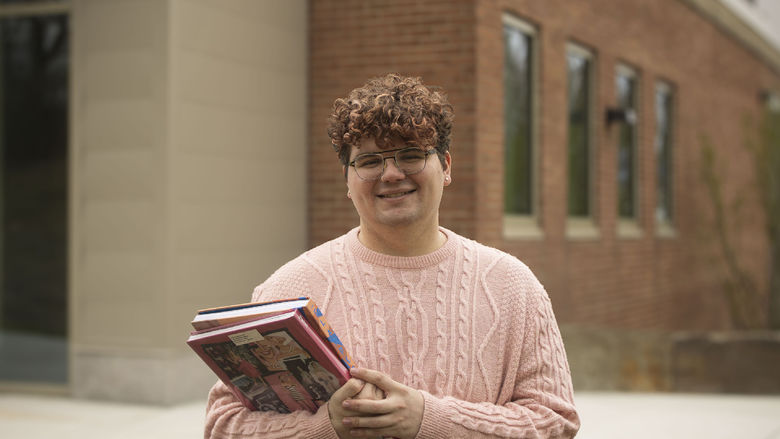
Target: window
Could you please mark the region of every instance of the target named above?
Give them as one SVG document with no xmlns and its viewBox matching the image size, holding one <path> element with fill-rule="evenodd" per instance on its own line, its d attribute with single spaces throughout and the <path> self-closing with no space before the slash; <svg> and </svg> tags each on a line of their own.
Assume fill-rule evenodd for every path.
<svg viewBox="0 0 780 439">
<path fill-rule="evenodd" d="M 514 229 L 519 223 L 511 221 L 520 218 L 528 218 L 535 214 L 535 187 L 534 115 L 534 73 L 535 31 L 533 27 L 514 17 L 506 15 L 504 19 L 503 35 L 504 41 L 504 111 L 505 145 L 504 210 L 507 220 L 505 230 L 511 235 L 510 229 Z"/>
<path fill-rule="evenodd" d="M 671 226 L 673 218 L 673 197 L 672 184 L 673 180 L 672 169 L 673 92 L 671 86 L 662 82 L 657 84 L 655 94 L 655 113 L 656 125 L 654 145 L 656 164 L 656 197 L 655 216 L 656 224 L 661 228 Z"/>
<path fill-rule="evenodd" d="M 617 207 L 619 220 L 627 220 L 634 221 L 638 220 L 637 185 L 637 119 L 637 75 L 635 71 L 625 66 L 619 66 L 616 74 L 617 104 L 626 116 L 618 126 L 619 132 L 618 136 L 617 163 Z"/>
<path fill-rule="evenodd" d="M 776 115 L 780 114 L 780 94 L 770 92 L 766 92 L 764 97 L 766 104 L 767 109 L 772 116 L 776 116 Z"/>
<path fill-rule="evenodd" d="M 592 208 L 591 156 L 592 106 L 592 56 L 590 52 L 578 46 L 570 45 L 567 51 L 568 111 L 568 216 L 573 217 L 590 217 Z"/>
<path fill-rule="evenodd" d="M 68 177 L 67 172 L 70 46 L 67 7 L 46 6 L 42 14 L 34 3 L 29 8 L 0 6 L 0 103 L 0 249 L 0 381 L 63 384 L 67 382 L 67 197 Z"/>
</svg>

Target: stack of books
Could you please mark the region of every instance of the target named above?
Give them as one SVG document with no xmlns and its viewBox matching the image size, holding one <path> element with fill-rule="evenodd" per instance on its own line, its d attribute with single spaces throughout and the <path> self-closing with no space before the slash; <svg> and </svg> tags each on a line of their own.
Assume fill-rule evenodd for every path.
<svg viewBox="0 0 780 439">
<path fill-rule="evenodd" d="M 331 395 L 350 378 L 349 369 L 355 366 L 353 361 L 317 306 L 309 297 L 259 303 L 250 303 L 200 310 L 191 322 L 194 329 L 186 342 L 229 388 L 248 409 L 288 413 L 298 410 L 315 411 L 329 400 Z"/>
</svg>

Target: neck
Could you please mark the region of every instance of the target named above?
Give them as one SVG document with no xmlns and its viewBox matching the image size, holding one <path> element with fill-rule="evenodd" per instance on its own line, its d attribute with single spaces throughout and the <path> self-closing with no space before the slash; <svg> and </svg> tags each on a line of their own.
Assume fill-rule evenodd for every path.
<svg viewBox="0 0 780 439">
<path fill-rule="evenodd" d="M 438 223 L 423 230 L 416 228 L 396 226 L 387 228 L 387 230 L 376 230 L 361 223 L 358 238 L 362 244 L 373 251 L 392 256 L 404 256 L 408 257 L 425 255 L 433 252 L 445 244 L 447 237 L 439 230 Z"/>
</svg>

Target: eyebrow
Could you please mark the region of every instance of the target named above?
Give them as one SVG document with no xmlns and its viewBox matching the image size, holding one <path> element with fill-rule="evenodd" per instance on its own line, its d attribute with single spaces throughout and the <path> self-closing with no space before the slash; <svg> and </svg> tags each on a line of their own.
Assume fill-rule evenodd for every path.
<svg viewBox="0 0 780 439">
<path fill-rule="evenodd" d="M 405 147 L 386 150 L 382 150 L 373 152 L 366 152 L 357 154 L 351 161 L 355 160 L 354 159 L 363 155 L 372 154 L 382 154 L 400 151 L 403 150 L 412 148 L 423 149 L 418 147 L 410 146 L 405 146 Z"/>
</svg>

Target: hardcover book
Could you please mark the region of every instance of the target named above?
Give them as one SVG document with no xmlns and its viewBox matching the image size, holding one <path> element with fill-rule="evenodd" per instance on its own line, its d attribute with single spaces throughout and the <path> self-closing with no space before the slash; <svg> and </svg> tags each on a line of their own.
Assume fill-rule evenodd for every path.
<svg viewBox="0 0 780 439">
<path fill-rule="evenodd" d="M 288 413 L 298 410 L 316 411 L 318 407 L 326 403 L 332 394 L 349 379 L 348 369 L 335 353 L 333 349 L 310 324 L 299 309 L 294 309 L 239 322 L 232 322 L 222 326 L 193 332 L 186 342 L 229 388 L 244 405 L 251 410 L 270 411 Z"/>
<path fill-rule="evenodd" d="M 353 368 L 355 364 L 341 341 L 335 333 L 321 311 L 312 299 L 305 297 L 257 303 L 248 303 L 200 310 L 191 323 L 194 328 L 200 331 L 244 321 L 251 318 L 257 318 L 285 311 L 296 310 L 300 311 L 311 325 L 331 346 L 336 354 L 347 368 Z"/>
</svg>

